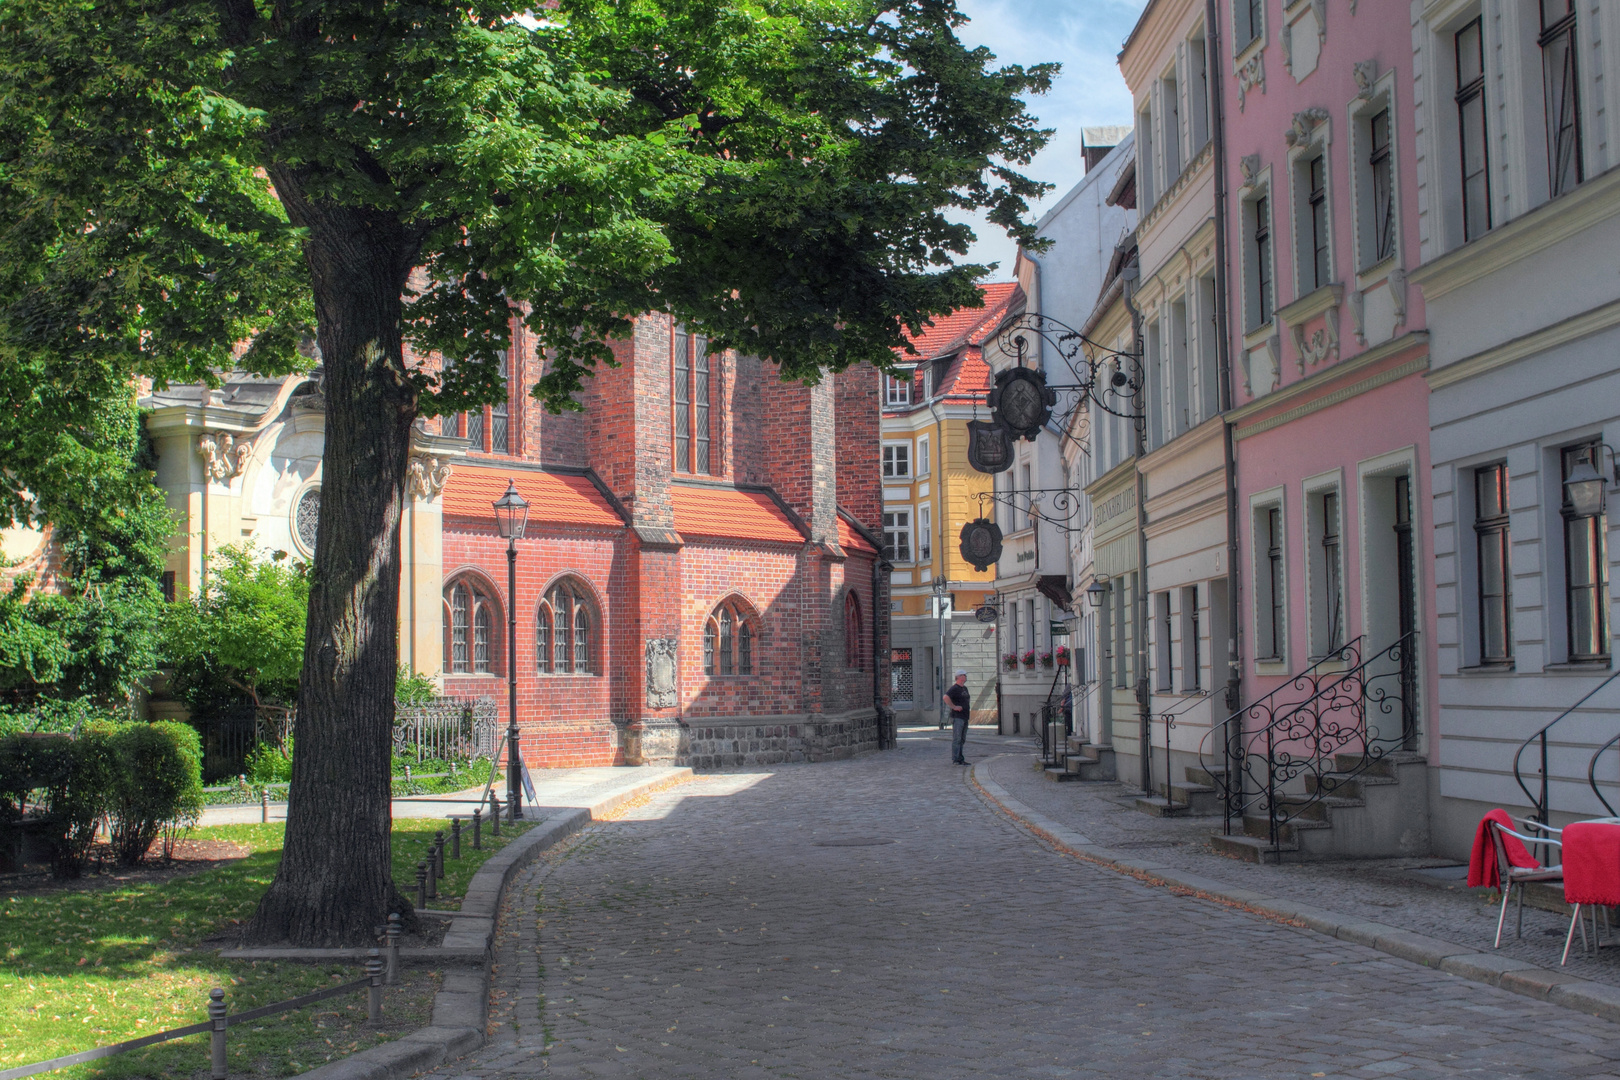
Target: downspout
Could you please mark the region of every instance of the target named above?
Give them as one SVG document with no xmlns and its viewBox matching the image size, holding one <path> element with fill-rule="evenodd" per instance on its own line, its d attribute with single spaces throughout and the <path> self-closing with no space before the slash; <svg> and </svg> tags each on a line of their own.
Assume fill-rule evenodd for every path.
<svg viewBox="0 0 1620 1080">
<path fill-rule="evenodd" d="M 1226 707 L 1229 718 L 1241 708 L 1240 583 L 1239 491 L 1237 483 L 1233 424 L 1224 420 L 1233 407 L 1233 378 L 1230 343 L 1226 145 L 1224 135 L 1224 97 L 1220 90 L 1221 69 L 1216 0 L 1206 0 L 1206 64 L 1211 102 L 1211 129 L 1214 173 L 1216 290 L 1216 338 L 1219 379 L 1219 408 L 1223 416 L 1223 442 L 1226 477 L 1227 541 L 1228 675 L 1226 689 Z M 1235 738 L 1241 740 L 1241 732 L 1228 732 L 1226 761 L 1230 769 Z M 1226 826 L 1230 832 L 1231 821 L 1228 814 Z"/>
<path fill-rule="evenodd" d="M 1142 314 L 1133 301 L 1134 287 L 1141 277 L 1139 264 L 1121 274 L 1124 284 L 1122 297 L 1131 319 L 1134 352 L 1138 359 L 1139 377 L 1135 395 L 1138 419 L 1134 421 L 1136 470 L 1136 528 L 1138 543 L 1138 578 L 1135 627 L 1136 649 L 1136 694 L 1139 706 L 1139 734 L 1140 788 L 1151 797 L 1151 703 L 1147 670 L 1148 590 L 1145 497 L 1145 475 L 1140 462 L 1145 455 L 1147 363 L 1143 351 Z M 1168 798 L 1169 791 L 1167 775 L 1166 792 Z"/>
<path fill-rule="evenodd" d="M 881 558 L 881 551 L 873 563 L 872 578 L 874 605 L 872 624 L 872 688 L 874 709 L 877 717 L 879 741 L 879 750 L 892 749 L 897 746 L 896 734 L 893 730 L 893 709 L 883 706 L 881 670 L 879 660 L 881 653 L 882 637 L 878 615 L 882 612 L 885 620 L 889 620 L 888 607 L 888 592 L 883 588 L 885 571 L 891 567 Z"/>
</svg>

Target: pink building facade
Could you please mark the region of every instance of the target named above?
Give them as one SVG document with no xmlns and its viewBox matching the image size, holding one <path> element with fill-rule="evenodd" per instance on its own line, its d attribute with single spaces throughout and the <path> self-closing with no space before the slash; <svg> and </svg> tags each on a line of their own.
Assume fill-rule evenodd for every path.
<svg viewBox="0 0 1620 1080">
<path fill-rule="evenodd" d="M 1352 755 L 1365 773 L 1398 782 L 1379 786 L 1380 798 L 1399 803 L 1350 827 L 1327 828 L 1301 819 L 1275 836 L 1277 814 L 1265 839 L 1319 855 L 1428 853 L 1427 785 L 1434 738 L 1433 544 L 1429 490 L 1428 342 L 1422 298 L 1407 276 L 1420 262 L 1410 31 L 1377 5 L 1347 6 L 1270 0 L 1222 0 L 1217 47 L 1225 152 L 1226 295 L 1228 312 L 1240 591 L 1242 736 L 1229 726 L 1230 753 L 1252 787 L 1281 782 L 1312 792 L 1349 780 Z M 1313 735 L 1292 744 L 1315 762 L 1280 775 L 1261 758 L 1315 723 L 1346 728 L 1338 745 Z M 1251 834 L 1267 809 L 1263 797 L 1243 809 Z"/>
</svg>

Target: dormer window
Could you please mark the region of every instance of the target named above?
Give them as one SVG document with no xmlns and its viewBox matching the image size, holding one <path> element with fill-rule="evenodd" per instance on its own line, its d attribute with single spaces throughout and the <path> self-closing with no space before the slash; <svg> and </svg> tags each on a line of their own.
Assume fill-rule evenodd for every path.
<svg viewBox="0 0 1620 1080">
<path fill-rule="evenodd" d="M 890 375 L 885 375 L 885 407 L 903 407 L 911 405 L 912 374 L 908 371 L 898 376 Z"/>
</svg>

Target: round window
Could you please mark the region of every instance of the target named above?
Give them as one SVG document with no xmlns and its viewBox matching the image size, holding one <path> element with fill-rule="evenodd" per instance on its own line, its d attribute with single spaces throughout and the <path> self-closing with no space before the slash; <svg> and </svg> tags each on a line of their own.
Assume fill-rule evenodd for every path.
<svg viewBox="0 0 1620 1080">
<path fill-rule="evenodd" d="M 319 488 L 310 488 L 301 497 L 295 510 L 294 523 L 297 538 L 304 548 L 311 553 L 315 551 L 318 529 L 321 495 Z"/>
</svg>

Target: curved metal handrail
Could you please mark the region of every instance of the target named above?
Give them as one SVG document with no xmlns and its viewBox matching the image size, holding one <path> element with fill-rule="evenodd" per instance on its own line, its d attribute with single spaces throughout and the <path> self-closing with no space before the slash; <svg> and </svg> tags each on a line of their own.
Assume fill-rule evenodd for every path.
<svg viewBox="0 0 1620 1080">
<path fill-rule="evenodd" d="M 1588 771 L 1588 784 L 1594 794 L 1607 810 L 1612 817 L 1618 813 L 1613 806 L 1605 799 L 1598 787 L 1595 777 L 1596 764 L 1603 752 L 1620 742 L 1620 734 L 1617 734 L 1599 747 L 1590 757 Z"/>
<path fill-rule="evenodd" d="M 1544 824 L 1548 822 L 1549 806 L 1548 733 L 1550 729 L 1572 714 L 1592 697 L 1620 676 L 1619 668 L 1580 699 L 1521 743 L 1515 754 L 1513 762 L 1513 773 L 1515 781 L 1537 810 L 1535 819 Z M 1540 792 L 1539 797 L 1531 792 L 1524 782 L 1521 770 L 1522 755 L 1532 742 L 1540 743 Z M 1595 755 L 1590 767 L 1595 770 Z"/>
</svg>

